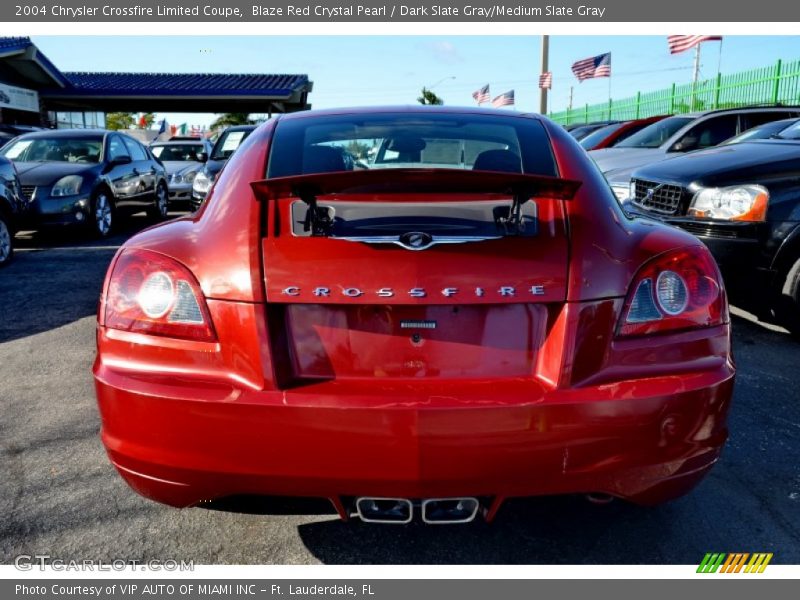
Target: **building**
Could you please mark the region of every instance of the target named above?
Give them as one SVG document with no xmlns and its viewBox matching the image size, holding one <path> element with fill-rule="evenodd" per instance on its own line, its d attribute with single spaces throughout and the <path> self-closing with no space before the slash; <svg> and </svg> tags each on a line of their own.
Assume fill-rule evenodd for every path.
<svg viewBox="0 0 800 600">
<path fill-rule="evenodd" d="M 308 96 L 314 85 L 305 74 L 243 74 L 62 72 L 35 45 L 28 37 L 0 37 L 0 124 L 33 125 L 64 128 L 105 127 L 105 112 L 132 112 L 267 113 L 292 112 L 309 109 Z"/>
</svg>

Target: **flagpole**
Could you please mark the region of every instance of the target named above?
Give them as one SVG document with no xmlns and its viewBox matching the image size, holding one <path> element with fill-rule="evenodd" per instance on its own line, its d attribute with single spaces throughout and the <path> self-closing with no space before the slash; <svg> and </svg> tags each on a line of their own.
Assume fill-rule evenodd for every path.
<svg viewBox="0 0 800 600">
<path fill-rule="evenodd" d="M 718 75 L 721 74 L 721 65 L 722 49 L 722 45 L 723 39 L 719 39 L 718 58 Z"/>
</svg>

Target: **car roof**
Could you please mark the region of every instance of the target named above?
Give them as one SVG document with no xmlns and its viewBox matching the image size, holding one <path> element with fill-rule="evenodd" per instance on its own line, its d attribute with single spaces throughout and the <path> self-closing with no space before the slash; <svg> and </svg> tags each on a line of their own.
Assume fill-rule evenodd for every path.
<svg viewBox="0 0 800 600">
<path fill-rule="evenodd" d="M 149 144 L 152 145 L 183 145 L 195 143 L 196 144 L 202 144 L 206 141 L 199 138 L 194 139 L 170 140 L 163 141 L 155 140 Z"/>
</svg>

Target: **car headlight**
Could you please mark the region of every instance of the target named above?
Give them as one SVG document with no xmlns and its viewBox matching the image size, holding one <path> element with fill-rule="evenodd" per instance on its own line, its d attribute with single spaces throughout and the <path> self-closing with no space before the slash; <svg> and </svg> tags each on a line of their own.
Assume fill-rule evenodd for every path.
<svg viewBox="0 0 800 600">
<path fill-rule="evenodd" d="M 62 197 L 71 196 L 79 194 L 83 181 L 83 177 L 76 175 L 69 175 L 58 180 L 53 187 L 51 191 L 51 197 Z"/>
<path fill-rule="evenodd" d="M 701 188 L 695 193 L 688 211 L 689 216 L 700 218 L 741 221 L 765 221 L 769 197 L 768 189 L 758 185 L 740 185 L 719 188 Z"/>
<path fill-rule="evenodd" d="M 206 194 L 211 186 L 212 181 L 205 172 L 201 171 L 196 174 L 193 180 L 193 192 L 200 194 Z"/>
<path fill-rule="evenodd" d="M 198 173 L 197 171 L 191 171 L 184 173 L 181 178 L 183 183 L 192 184 L 195 178 Z"/>
<path fill-rule="evenodd" d="M 630 187 L 630 183 L 611 183 L 611 188 L 618 201 L 621 203 L 627 200 L 631 197 Z"/>
</svg>

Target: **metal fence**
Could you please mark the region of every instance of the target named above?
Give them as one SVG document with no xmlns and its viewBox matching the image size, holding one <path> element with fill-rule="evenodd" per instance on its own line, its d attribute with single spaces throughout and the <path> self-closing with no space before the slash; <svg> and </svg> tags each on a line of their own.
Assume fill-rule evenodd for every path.
<svg viewBox="0 0 800 600">
<path fill-rule="evenodd" d="M 584 123 L 605 120 L 627 120 L 665 114 L 676 114 L 704 110 L 752 105 L 776 104 L 800 105 L 800 61 L 786 62 L 778 60 L 775 65 L 717 77 L 697 82 L 696 86 L 690 83 L 681 85 L 673 84 L 671 88 L 645 93 L 639 92 L 634 96 L 619 100 L 610 99 L 606 102 L 574 108 L 549 114 L 550 118 L 561 124 Z"/>
</svg>

